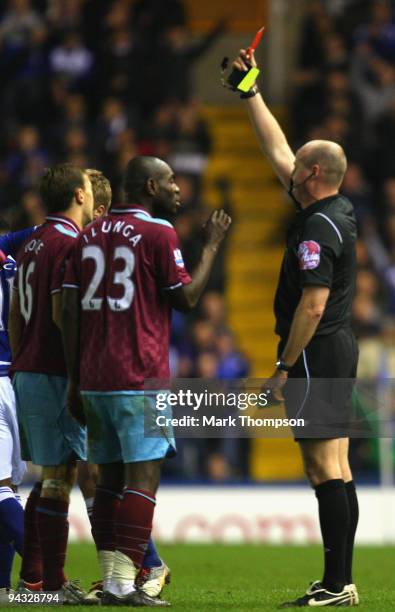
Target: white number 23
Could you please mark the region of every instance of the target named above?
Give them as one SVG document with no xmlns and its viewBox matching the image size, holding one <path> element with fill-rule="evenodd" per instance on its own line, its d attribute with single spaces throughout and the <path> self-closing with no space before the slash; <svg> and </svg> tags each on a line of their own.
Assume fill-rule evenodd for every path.
<svg viewBox="0 0 395 612">
<path fill-rule="evenodd" d="M 122 260 L 124 264 L 123 269 L 114 273 L 113 282 L 114 285 L 121 285 L 123 288 L 123 295 L 117 299 L 107 295 L 107 301 L 109 308 L 113 311 L 125 311 L 131 306 L 134 296 L 135 285 L 131 279 L 135 266 L 135 257 L 131 249 L 125 246 L 118 246 L 114 252 L 113 261 Z M 105 256 L 103 251 L 99 246 L 93 245 L 84 247 L 82 254 L 82 260 L 93 259 L 95 263 L 95 270 L 91 281 L 81 302 L 83 310 L 100 310 L 104 299 L 95 295 L 104 277 L 105 271 Z"/>
</svg>

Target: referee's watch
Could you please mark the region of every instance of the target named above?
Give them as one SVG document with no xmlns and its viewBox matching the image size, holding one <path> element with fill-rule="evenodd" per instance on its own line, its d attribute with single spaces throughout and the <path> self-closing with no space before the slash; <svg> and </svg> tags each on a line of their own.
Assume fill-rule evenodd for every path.
<svg viewBox="0 0 395 612">
<path fill-rule="evenodd" d="M 276 362 L 276 366 L 277 370 L 282 371 L 284 371 L 288 373 L 291 371 L 292 367 L 292 366 L 287 365 L 281 358 Z"/>
<path fill-rule="evenodd" d="M 259 93 L 259 89 L 257 85 L 258 84 L 254 84 L 252 88 L 249 91 L 241 93 L 240 96 L 241 99 L 247 99 L 253 97 L 258 93 Z"/>
</svg>

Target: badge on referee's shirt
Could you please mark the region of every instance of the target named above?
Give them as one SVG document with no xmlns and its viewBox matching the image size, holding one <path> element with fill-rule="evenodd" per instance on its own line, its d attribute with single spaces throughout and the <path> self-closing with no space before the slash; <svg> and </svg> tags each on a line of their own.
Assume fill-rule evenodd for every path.
<svg viewBox="0 0 395 612">
<path fill-rule="evenodd" d="M 316 242 L 312 240 L 301 242 L 298 248 L 298 252 L 299 268 L 302 270 L 309 270 L 314 269 L 318 267 L 320 263 L 320 255 L 321 249 L 320 245 Z"/>
</svg>

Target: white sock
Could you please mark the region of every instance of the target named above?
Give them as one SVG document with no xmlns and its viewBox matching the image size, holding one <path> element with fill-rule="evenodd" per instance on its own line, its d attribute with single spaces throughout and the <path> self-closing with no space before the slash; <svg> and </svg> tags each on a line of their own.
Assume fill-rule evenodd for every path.
<svg viewBox="0 0 395 612">
<path fill-rule="evenodd" d="M 108 586 L 111 580 L 114 564 L 114 555 L 115 555 L 114 551 L 100 550 L 98 553 L 98 559 L 102 577 L 103 583 L 103 589 L 108 591 Z"/>
<path fill-rule="evenodd" d="M 120 596 L 124 596 L 136 590 L 135 587 L 134 582 L 128 581 L 119 581 L 109 580 L 108 586 L 105 590 L 115 595 Z"/>
<path fill-rule="evenodd" d="M 133 561 L 123 553 L 117 550 L 114 552 L 114 565 L 111 580 L 108 589 L 111 593 L 120 596 L 125 595 L 135 590 L 135 581 L 138 571 L 134 565 Z"/>
</svg>

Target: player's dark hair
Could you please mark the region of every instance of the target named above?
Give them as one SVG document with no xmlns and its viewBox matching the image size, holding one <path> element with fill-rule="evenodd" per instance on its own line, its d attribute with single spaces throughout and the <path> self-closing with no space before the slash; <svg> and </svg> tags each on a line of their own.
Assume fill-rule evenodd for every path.
<svg viewBox="0 0 395 612">
<path fill-rule="evenodd" d="M 157 177 L 163 167 L 163 161 L 158 158 L 150 156 L 137 156 L 129 161 L 127 165 L 123 179 L 123 189 L 127 200 L 131 201 L 139 199 L 144 193 L 148 179 Z"/>
<path fill-rule="evenodd" d="M 84 172 L 79 168 L 71 164 L 65 163 L 47 168 L 40 182 L 40 194 L 45 208 L 48 213 L 62 212 L 69 208 L 74 197 L 76 189 L 80 188 L 84 189 Z"/>
</svg>

